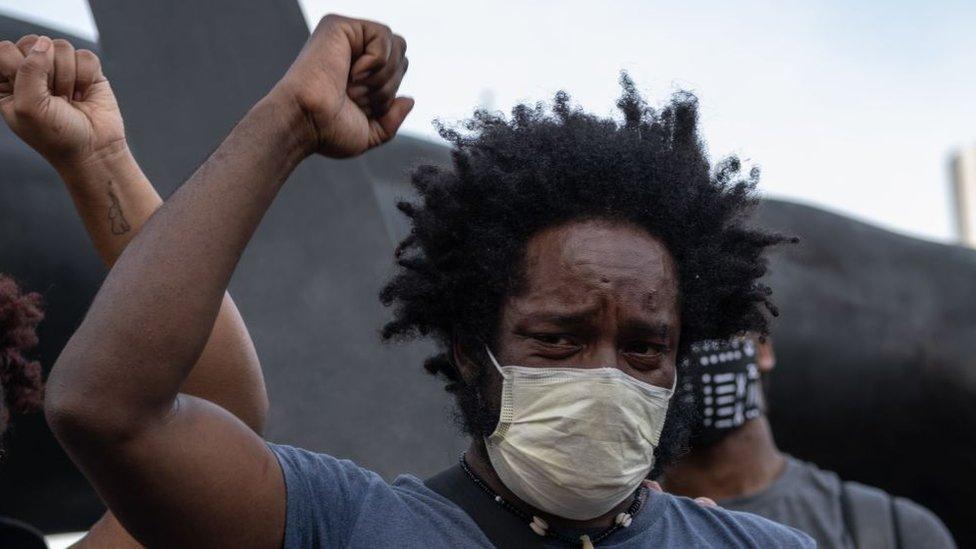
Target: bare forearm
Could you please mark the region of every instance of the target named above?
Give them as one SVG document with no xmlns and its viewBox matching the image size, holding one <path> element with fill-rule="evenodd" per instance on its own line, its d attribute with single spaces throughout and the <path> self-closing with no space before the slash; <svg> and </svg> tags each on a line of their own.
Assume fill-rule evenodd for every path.
<svg viewBox="0 0 976 549">
<path fill-rule="evenodd" d="M 112 267 L 124 249 L 163 202 L 123 141 L 120 145 L 82 163 L 56 165 L 69 191 L 94 246 L 108 267 Z M 259 361 L 243 320 L 230 296 L 226 294 L 206 345 L 201 356 L 183 386 L 183 392 L 209 400 L 225 408 L 258 432 L 262 431 L 268 403 Z"/>
<path fill-rule="evenodd" d="M 112 266 L 125 248 L 142 226 L 163 202 L 123 141 L 117 147 L 81 164 L 64 164 L 55 166 L 64 181 L 95 248 L 108 267 Z"/>
<path fill-rule="evenodd" d="M 165 414 L 171 408 L 183 382 L 202 353 L 222 301 L 225 288 L 242 251 L 284 179 L 305 155 L 303 136 L 293 129 L 304 122 L 296 111 L 266 99 L 253 108 L 206 163 L 157 212 L 121 255 L 97 296 L 87 316 L 63 352 L 49 380 L 48 391 L 55 415 L 60 407 L 70 409 L 76 421 L 88 404 L 75 400 L 113 402 L 122 423 L 139 422 L 140 416 Z"/>
</svg>

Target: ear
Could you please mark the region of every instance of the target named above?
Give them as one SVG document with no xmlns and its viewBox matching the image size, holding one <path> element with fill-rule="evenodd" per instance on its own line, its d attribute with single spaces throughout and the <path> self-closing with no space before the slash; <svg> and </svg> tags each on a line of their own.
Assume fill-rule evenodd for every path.
<svg viewBox="0 0 976 549">
<path fill-rule="evenodd" d="M 756 363 L 761 373 L 765 374 L 770 372 L 775 368 L 776 359 L 771 337 L 766 335 L 766 337 L 755 341 L 757 352 Z"/>
<path fill-rule="evenodd" d="M 471 358 L 470 345 L 466 345 L 459 336 L 455 335 L 452 338 L 451 355 L 452 361 L 466 385 L 475 385 L 479 376 L 480 368 L 477 362 Z"/>
</svg>

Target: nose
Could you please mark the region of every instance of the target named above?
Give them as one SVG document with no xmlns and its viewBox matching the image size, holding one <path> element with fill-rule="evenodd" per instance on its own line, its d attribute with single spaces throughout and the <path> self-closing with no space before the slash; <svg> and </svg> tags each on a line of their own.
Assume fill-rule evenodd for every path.
<svg viewBox="0 0 976 549">
<path fill-rule="evenodd" d="M 618 351 L 617 345 L 615 341 L 600 341 L 593 346 L 585 359 L 583 366 L 590 368 L 613 367 L 624 370 L 627 366 L 625 362 Z"/>
</svg>

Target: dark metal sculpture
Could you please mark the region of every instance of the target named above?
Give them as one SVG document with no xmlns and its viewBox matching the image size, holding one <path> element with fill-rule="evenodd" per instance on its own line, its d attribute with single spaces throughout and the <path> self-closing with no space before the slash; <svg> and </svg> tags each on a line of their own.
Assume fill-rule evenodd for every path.
<svg viewBox="0 0 976 549">
<path fill-rule="evenodd" d="M 774 327 L 779 363 L 772 382 L 772 414 L 777 437 L 784 449 L 838 471 L 844 477 L 882 486 L 928 505 L 947 521 L 961 545 L 976 543 L 976 465 L 976 363 L 976 252 L 904 237 L 817 209 L 769 200 L 759 211 L 757 222 L 802 237 L 803 243 L 775 254 L 771 278 L 783 315 Z M 408 173 L 417 163 L 448 163 L 446 147 L 400 136 L 389 145 L 349 162 L 312 159 L 295 172 L 249 247 L 230 286 L 264 363 L 271 402 L 267 438 L 351 458 L 388 476 L 407 470 L 424 476 L 452 463 L 463 443 L 450 419 L 450 397 L 419 366 L 428 349 L 421 345 L 383 346 L 377 333 L 386 316 L 375 295 L 392 269 L 392 249 L 408 228 L 393 206 L 397 197 L 408 195 Z M 99 28 L 101 55 L 125 116 L 130 144 L 150 178 L 165 197 L 198 166 L 247 108 L 279 78 L 309 33 L 297 4 L 287 1 L 177 3 L 92 0 L 92 10 Z M 78 323 L 105 273 L 56 174 L 4 127 L 0 132 L 0 268 L 46 296 L 48 317 L 42 327 L 40 357 L 49 367 Z M 53 440 L 39 416 L 17 421 L 0 474 L 0 513 L 19 517 L 50 531 L 87 528 L 103 508 Z M 0 40 L 39 30 L 18 21 L 0 18 Z"/>
<path fill-rule="evenodd" d="M 976 546 L 976 506 L 972 503 L 976 493 L 976 251 L 909 238 L 818 209 L 770 200 L 759 210 L 758 223 L 801 237 L 801 244 L 777 252 L 772 259 L 771 285 L 782 313 L 773 328 L 778 367 L 771 373 L 771 420 L 778 443 L 789 452 L 837 472 L 844 478 L 874 485 L 925 504 L 948 524 L 960 547 Z"/>
</svg>

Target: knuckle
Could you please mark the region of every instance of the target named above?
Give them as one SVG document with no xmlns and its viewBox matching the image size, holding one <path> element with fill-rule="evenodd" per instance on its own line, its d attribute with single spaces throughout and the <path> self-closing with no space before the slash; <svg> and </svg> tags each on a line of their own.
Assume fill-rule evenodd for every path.
<svg viewBox="0 0 976 549">
<path fill-rule="evenodd" d="M 38 35 L 31 33 L 33 34 L 28 34 L 21 37 L 17 42 L 18 45 L 36 40 L 38 37 Z"/>
<path fill-rule="evenodd" d="M 64 49 L 73 50 L 73 45 L 68 41 L 64 39 L 59 38 L 52 40 L 53 46 L 57 49 Z"/>
<path fill-rule="evenodd" d="M 2 40 L 4 41 L 0 41 L 0 51 L 6 50 L 12 48 L 16 48 L 16 45 L 12 42 L 8 40 Z"/>
<path fill-rule="evenodd" d="M 379 106 L 380 107 L 385 106 L 392 102 L 393 98 L 393 90 L 388 89 L 384 89 L 371 96 L 369 99 L 369 105 L 373 106 L 374 108 Z"/>
<path fill-rule="evenodd" d="M 389 26 L 383 23 L 378 21 L 368 20 L 363 20 L 364 26 L 376 34 L 383 35 L 388 38 L 392 35 L 392 31 Z"/>
<path fill-rule="evenodd" d="M 42 60 L 37 56 L 28 56 L 21 65 L 18 72 L 22 74 L 33 74 L 42 71 Z"/>
<path fill-rule="evenodd" d="M 100 60 L 97 55 L 89 50 L 77 50 L 76 53 L 76 61 L 81 63 L 86 64 L 91 67 L 96 67 L 100 64 Z"/>
<path fill-rule="evenodd" d="M 98 66 L 100 60 L 96 54 L 91 51 L 86 49 L 85 49 L 75 51 L 76 56 L 76 60 L 83 63 L 87 63 L 93 67 Z"/>
<path fill-rule="evenodd" d="M 36 115 L 36 110 L 33 105 L 25 101 L 16 101 L 16 95 L 13 107 L 14 115 L 19 119 L 26 121 L 30 121 L 34 119 Z"/>
</svg>

